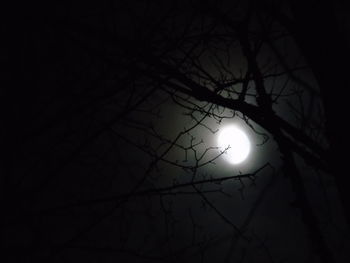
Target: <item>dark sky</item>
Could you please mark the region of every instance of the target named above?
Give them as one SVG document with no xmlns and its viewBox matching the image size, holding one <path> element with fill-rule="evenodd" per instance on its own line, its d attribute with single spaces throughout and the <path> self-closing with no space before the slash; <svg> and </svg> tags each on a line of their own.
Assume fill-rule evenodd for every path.
<svg viewBox="0 0 350 263">
<path fill-rule="evenodd" d="M 241 112 L 209 104 L 180 92 L 187 78 L 213 91 L 216 84 L 239 80 L 218 93 L 225 98 L 238 99 L 244 88 L 243 79 L 249 67 L 237 39 L 241 37 L 205 8 L 212 3 L 164 1 L 107 1 L 92 4 L 59 3 L 48 6 L 9 7 L 10 15 L 4 26 L 9 89 L 4 89 L 2 148 L 5 156 L 2 160 L 2 247 L 6 249 L 3 262 L 258 262 L 324 262 L 315 249 L 303 220 L 290 180 L 283 172 L 284 157 L 272 134 Z M 271 20 L 265 10 L 249 1 L 221 2 L 211 6 L 230 15 L 237 24 L 252 10 L 249 35 L 252 46 L 257 49 L 257 60 L 268 93 L 274 101 L 273 109 L 276 114 L 326 148 L 325 115 L 317 80 L 293 38 L 283 26 Z M 337 262 L 348 262 L 349 232 L 333 177 L 309 163 L 300 155 L 293 153 L 313 213 L 317 219 L 324 239 Z M 251 142 L 251 154 L 243 164 L 234 166 L 227 163 L 216 148 L 219 129 L 235 123 L 245 131 Z M 255 79 L 249 79 L 245 102 L 258 107 Z M 339 9 L 340 1 L 335 9 L 343 33 L 347 36 L 346 18 Z M 275 4 L 288 16 L 292 16 L 286 0 L 283 5 Z M 175 86 L 163 88 L 169 80 Z M 212 79 L 205 79 L 206 74 L 211 75 Z"/>
</svg>

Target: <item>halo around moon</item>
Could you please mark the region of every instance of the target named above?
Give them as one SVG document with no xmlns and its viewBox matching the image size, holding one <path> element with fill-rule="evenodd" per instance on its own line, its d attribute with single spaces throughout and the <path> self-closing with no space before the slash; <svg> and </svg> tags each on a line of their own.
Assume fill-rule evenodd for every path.
<svg viewBox="0 0 350 263">
<path fill-rule="evenodd" d="M 243 162 L 248 156 L 250 152 L 250 142 L 246 134 L 240 129 L 236 126 L 228 126 L 221 129 L 220 130 L 218 138 L 218 145 L 221 151 L 226 151 L 223 155 L 226 160 L 230 163 L 235 165 Z"/>
</svg>

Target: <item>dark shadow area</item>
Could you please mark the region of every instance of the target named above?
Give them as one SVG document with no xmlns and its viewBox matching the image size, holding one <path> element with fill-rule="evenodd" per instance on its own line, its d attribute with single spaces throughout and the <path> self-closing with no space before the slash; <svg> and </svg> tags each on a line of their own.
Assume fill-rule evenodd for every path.
<svg viewBox="0 0 350 263">
<path fill-rule="evenodd" d="M 350 59 L 349 22 L 345 1 L 253 1 L 194 1 L 102 1 L 91 3 L 10 4 L 3 10 L 2 34 L 3 82 L 1 86 L 1 160 L 0 164 L 1 188 L 1 262 L 275 262 L 349 262 L 350 183 L 347 170 L 347 113 L 349 80 L 347 63 Z M 240 164 L 230 164 L 225 157 L 230 149 L 218 146 L 218 133 L 230 125 L 236 125 L 245 133 L 250 143 L 250 155 Z"/>
</svg>

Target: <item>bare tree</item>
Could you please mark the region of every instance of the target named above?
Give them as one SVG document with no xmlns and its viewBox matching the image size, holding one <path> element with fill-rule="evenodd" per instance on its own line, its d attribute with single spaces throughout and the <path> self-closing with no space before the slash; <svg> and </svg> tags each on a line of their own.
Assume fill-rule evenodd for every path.
<svg viewBox="0 0 350 263">
<path fill-rule="evenodd" d="M 136 260 L 141 262 L 206 261 L 221 255 L 223 262 L 240 261 L 282 262 L 283 258 L 293 260 L 292 255 L 281 255 L 274 250 L 278 245 L 255 231 L 250 225 L 272 186 L 278 184 L 282 173 L 289 179 L 293 194 L 288 211 L 297 211 L 306 230 L 306 243 L 311 247 L 310 260 L 322 262 L 342 262 L 348 241 L 348 227 L 332 208 L 338 199 L 331 194 L 335 182 L 348 219 L 347 180 L 341 171 L 346 162 L 340 164 L 337 158 L 343 132 L 339 127 L 339 107 L 330 106 L 339 97 L 329 90 L 329 85 L 348 86 L 345 69 L 336 63 L 348 48 L 340 33 L 335 31 L 335 16 L 323 21 L 327 6 L 321 6 L 311 23 L 307 20 L 313 5 L 304 7 L 298 2 L 251 1 L 189 2 L 124 2 L 112 1 L 105 5 L 68 7 L 58 3 L 48 14 L 25 15 L 29 22 L 8 30 L 8 36 L 19 35 L 25 42 L 19 55 L 20 66 L 15 65 L 25 81 L 13 82 L 12 90 L 4 92 L 5 122 L 10 129 L 4 130 L 2 145 L 6 157 L 2 164 L 2 202 L 4 209 L 4 246 L 10 251 L 4 256 L 16 263 L 20 260 L 70 261 L 81 255 L 88 255 L 93 262 L 101 259 Z M 240 122 L 264 148 L 269 143 L 279 148 L 273 157 L 249 163 L 242 172 L 221 167 L 220 160 L 225 152 L 212 142 L 221 124 L 232 120 Z M 247 216 L 233 215 L 225 205 L 245 198 L 250 200 L 247 207 L 238 206 Z M 330 53 L 325 54 L 324 65 L 317 59 L 328 44 L 338 37 Z M 19 96 L 16 86 L 30 84 L 36 86 Z M 317 201 L 312 193 L 322 193 L 323 202 Z M 323 29 L 333 36 L 323 42 Z M 334 65 L 331 70 L 323 66 L 328 63 Z M 306 260 L 303 251 L 298 257 Z M 259 178 L 270 178 L 268 183 Z M 307 34 L 315 28 L 315 34 Z"/>
</svg>

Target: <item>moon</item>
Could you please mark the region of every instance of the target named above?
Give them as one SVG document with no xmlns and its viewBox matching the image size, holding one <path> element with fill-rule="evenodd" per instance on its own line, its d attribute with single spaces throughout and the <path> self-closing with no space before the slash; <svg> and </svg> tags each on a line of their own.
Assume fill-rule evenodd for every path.
<svg viewBox="0 0 350 263">
<path fill-rule="evenodd" d="M 220 130 L 218 138 L 218 145 L 220 150 L 225 152 L 223 155 L 226 160 L 230 163 L 235 165 L 243 162 L 248 156 L 250 152 L 250 142 L 246 134 L 240 129 L 236 126 L 227 126 Z"/>
</svg>

